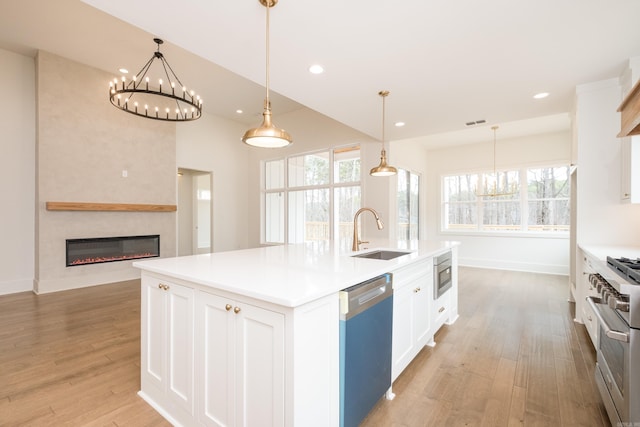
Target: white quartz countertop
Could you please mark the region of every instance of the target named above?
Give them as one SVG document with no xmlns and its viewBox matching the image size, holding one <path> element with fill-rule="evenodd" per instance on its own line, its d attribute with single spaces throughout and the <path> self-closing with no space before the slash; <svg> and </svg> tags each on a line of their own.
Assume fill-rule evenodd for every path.
<svg viewBox="0 0 640 427">
<path fill-rule="evenodd" d="M 143 270 L 185 280 L 216 289 L 227 291 L 283 306 L 294 307 L 310 302 L 419 260 L 443 253 L 460 243 L 452 241 L 400 241 L 378 240 L 361 246 L 360 254 L 379 249 L 406 251 L 411 253 L 391 260 L 382 260 L 352 257 L 355 253 L 335 242 L 320 242 L 266 247 L 234 251 L 170 258 L 162 258 L 134 262 L 133 266 Z"/>
<path fill-rule="evenodd" d="M 640 247 L 632 246 L 615 246 L 593 245 L 588 245 L 578 244 L 583 251 L 586 251 L 606 264 L 607 255 L 615 258 L 619 258 L 623 257 L 631 259 L 640 258 Z"/>
<path fill-rule="evenodd" d="M 630 286 L 635 288 L 639 285 L 630 283 L 629 280 L 616 273 L 615 270 L 607 265 L 607 256 L 610 256 L 614 258 L 621 258 L 623 257 L 631 259 L 640 258 L 640 247 L 634 246 L 616 246 L 594 245 L 589 245 L 579 244 L 580 249 L 597 260 L 599 264 L 596 269 L 598 273 L 605 277 L 609 282 L 617 282 L 621 287 Z"/>
</svg>

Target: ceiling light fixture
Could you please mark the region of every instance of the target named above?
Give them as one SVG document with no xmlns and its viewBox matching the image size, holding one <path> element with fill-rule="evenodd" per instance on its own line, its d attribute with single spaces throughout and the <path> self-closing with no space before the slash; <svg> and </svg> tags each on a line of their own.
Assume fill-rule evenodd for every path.
<svg viewBox="0 0 640 427">
<path fill-rule="evenodd" d="M 384 146 L 385 134 L 385 98 L 389 95 L 389 91 L 382 90 L 377 94 L 382 97 L 382 142 L 382 147 L 380 160 L 380 164 L 370 170 L 370 176 L 389 176 L 394 175 L 398 172 L 396 168 L 387 164 L 386 153 Z"/>
<path fill-rule="evenodd" d="M 502 178 L 498 175 L 496 167 L 496 132 L 499 127 L 495 125 L 491 127 L 494 135 L 493 142 L 493 174 L 488 176 L 485 174 L 483 182 L 483 192 L 479 192 L 476 188 L 476 197 L 493 197 L 513 195 L 513 194 L 517 193 L 517 186 L 515 182 L 509 183 L 506 181 L 507 176 L 502 173 Z"/>
<path fill-rule="evenodd" d="M 309 67 L 309 72 L 313 74 L 321 74 L 324 72 L 324 68 L 320 65 L 316 64 Z"/>
<path fill-rule="evenodd" d="M 195 94 L 193 90 L 189 91 L 181 82 L 160 51 L 160 46 L 164 40 L 153 38 L 158 47 L 151 58 L 131 80 L 127 82 L 125 76 L 121 76 L 121 82 L 116 78 L 109 85 L 109 96 L 111 104 L 126 112 L 150 119 L 169 121 L 189 121 L 198 119 L 201 115 L 203 100 Z M 160 63 L 161 69 L 157 87 L 152 86 L 148 73 L 157 58 Z M 163 78 L 167 79 L 163 91 Z"/>
<path fill-rule="evenodd" d="M 545 92 L 540 92 L 542 93 L 538 93 L 533 96 L 534 99 L 541 99 L 545 98 L 549 96 L 549 93 Z"/>
<path fill-rule="evenodd" d="M 264 102 L 263 121 L 260 127 L 247 130 L 241 140 L 248 145 L 265 148 L 279 148 L 287 146 L 293 142 L 291 136 L 283 129 L 276 128 L 272 123 L 271 118 L 271 107 L 269 99 L 269 12 L 270 8 L 276 5 L 278 0 L 258 0 L 266 8 L 266 96 Z"/>
</svg>

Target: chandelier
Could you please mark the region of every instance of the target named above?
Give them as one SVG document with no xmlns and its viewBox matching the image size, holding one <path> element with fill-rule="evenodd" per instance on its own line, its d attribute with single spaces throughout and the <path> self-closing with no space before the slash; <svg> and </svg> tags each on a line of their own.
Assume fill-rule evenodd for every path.
<svg viewBox="0 0 640 427">
<path fill-rule="evenodd" d="M 389 95 L 389 91 L 383 90 L 377 94 L 382 97 L 382 147 L 380 160 L 380 164 L 370 170 L 370 176 L 389 176 L 394 175 L 398 172 L 396 168 L 387 164 L 386 153 L 384 146 L 385 134 L 385 98 Z"/>
<path fill-rule="evenodd" d="M 262 5 L 266 7 L 266 86 L 266 96 L 264 102 L 263 121 L 260 127 L 247 130 L 241 140 L 248 145 L 265 148 L 280 148 L 292 144 L 292 138 L 284 129 L 280 129 L 274 126 L 271 120 L 271 106 L 269 98 L 269 9 L 276 5 L 278 0 L 259 0 Z"/>
<path fill-rule="evenodd" d="M 155 37 L 154 41 L 157 45 L 157 50 L 137 74 L 127 81 L 126 77 L 122 76 L 120 80 L 116 78 L 109 84 L 109 96 L 111 104 L 123 111 L 150 119 L 179 122 L 195 120 L 201 117 L 203 100 L 191 90 L 184 86 L 160 51 L 160 46 L 164 41 Z M 154 63 L 158 64 L 155 68 L 160 70 L 159 75 L 153 76 L 153 82 L 148 75 Z"/>
<path fill-rule="evenodd" d="M 517 185 L 515 182 L 510 183 L 506 182 L 506 177 L 503 173 L 502 177 L 497 173 L 496 164 L 496 132 L 499 127 L 497 125 L 490 127 L 493 131 L 493 174 L 488 176 L 485 173 L 482 185 L 482 191 L 476 190 L 476 197 L 492 197 L 507 196 L 515 194 L 518 192 Z"/>
</svg>

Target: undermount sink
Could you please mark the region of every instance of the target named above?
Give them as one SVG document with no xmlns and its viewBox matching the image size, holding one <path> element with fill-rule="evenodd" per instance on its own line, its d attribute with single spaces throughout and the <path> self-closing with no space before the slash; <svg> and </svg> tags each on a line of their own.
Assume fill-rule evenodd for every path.
<svg viewBox="0 0 640 427">
<path fill-rule="evenodd" d="M 378 250 L 370 252 L 354 255 L 352 257 L 364 258 L 384 260 L 389 260 L 405 255 L 412 253 L 410 252 L 405 252 L 385 250 Z"/>
</svg>

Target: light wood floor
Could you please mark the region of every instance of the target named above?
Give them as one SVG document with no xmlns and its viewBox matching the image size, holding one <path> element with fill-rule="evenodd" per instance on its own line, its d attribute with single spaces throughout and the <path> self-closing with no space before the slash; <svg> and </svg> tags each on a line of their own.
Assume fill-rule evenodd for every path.
<svg viewBox="0 0 640 427">
<path fill-rule="evenodd" d="M 424 349 L 394 384 L 395 400 L 379 402 L 362 426 L 373 426 L 609 426 L 592 378 L 595 356 L 584 327 L 573 322 L 573 305 L 567 302 L 567 277 L 478 269 L 460 268 L 460 317 L 454 325 L 444 327 L 436 336 L 437 347 Z M 28 293 L 0 296 L 0 426 L 169 426 L 167 422 L 135 394 L 139 388 L 139 339 L 140 293 L 138 280 L 40 296 Z"/>
<path fill-rule="evenodd" d="M 551 426 L 610 426 L 593 378 L 595 354 L 584 326 L 574 322 L 574 304 L 568 303 L 568 277 L 467 268 L 461 268 L 459 276 L 459 319 L 451 326 L 445 325 L 436 335 L 436 348 L 424 348 L 392 386 L 397 397 L 392 401 L 380 400 L 362 426 Z"/>
</svg>

